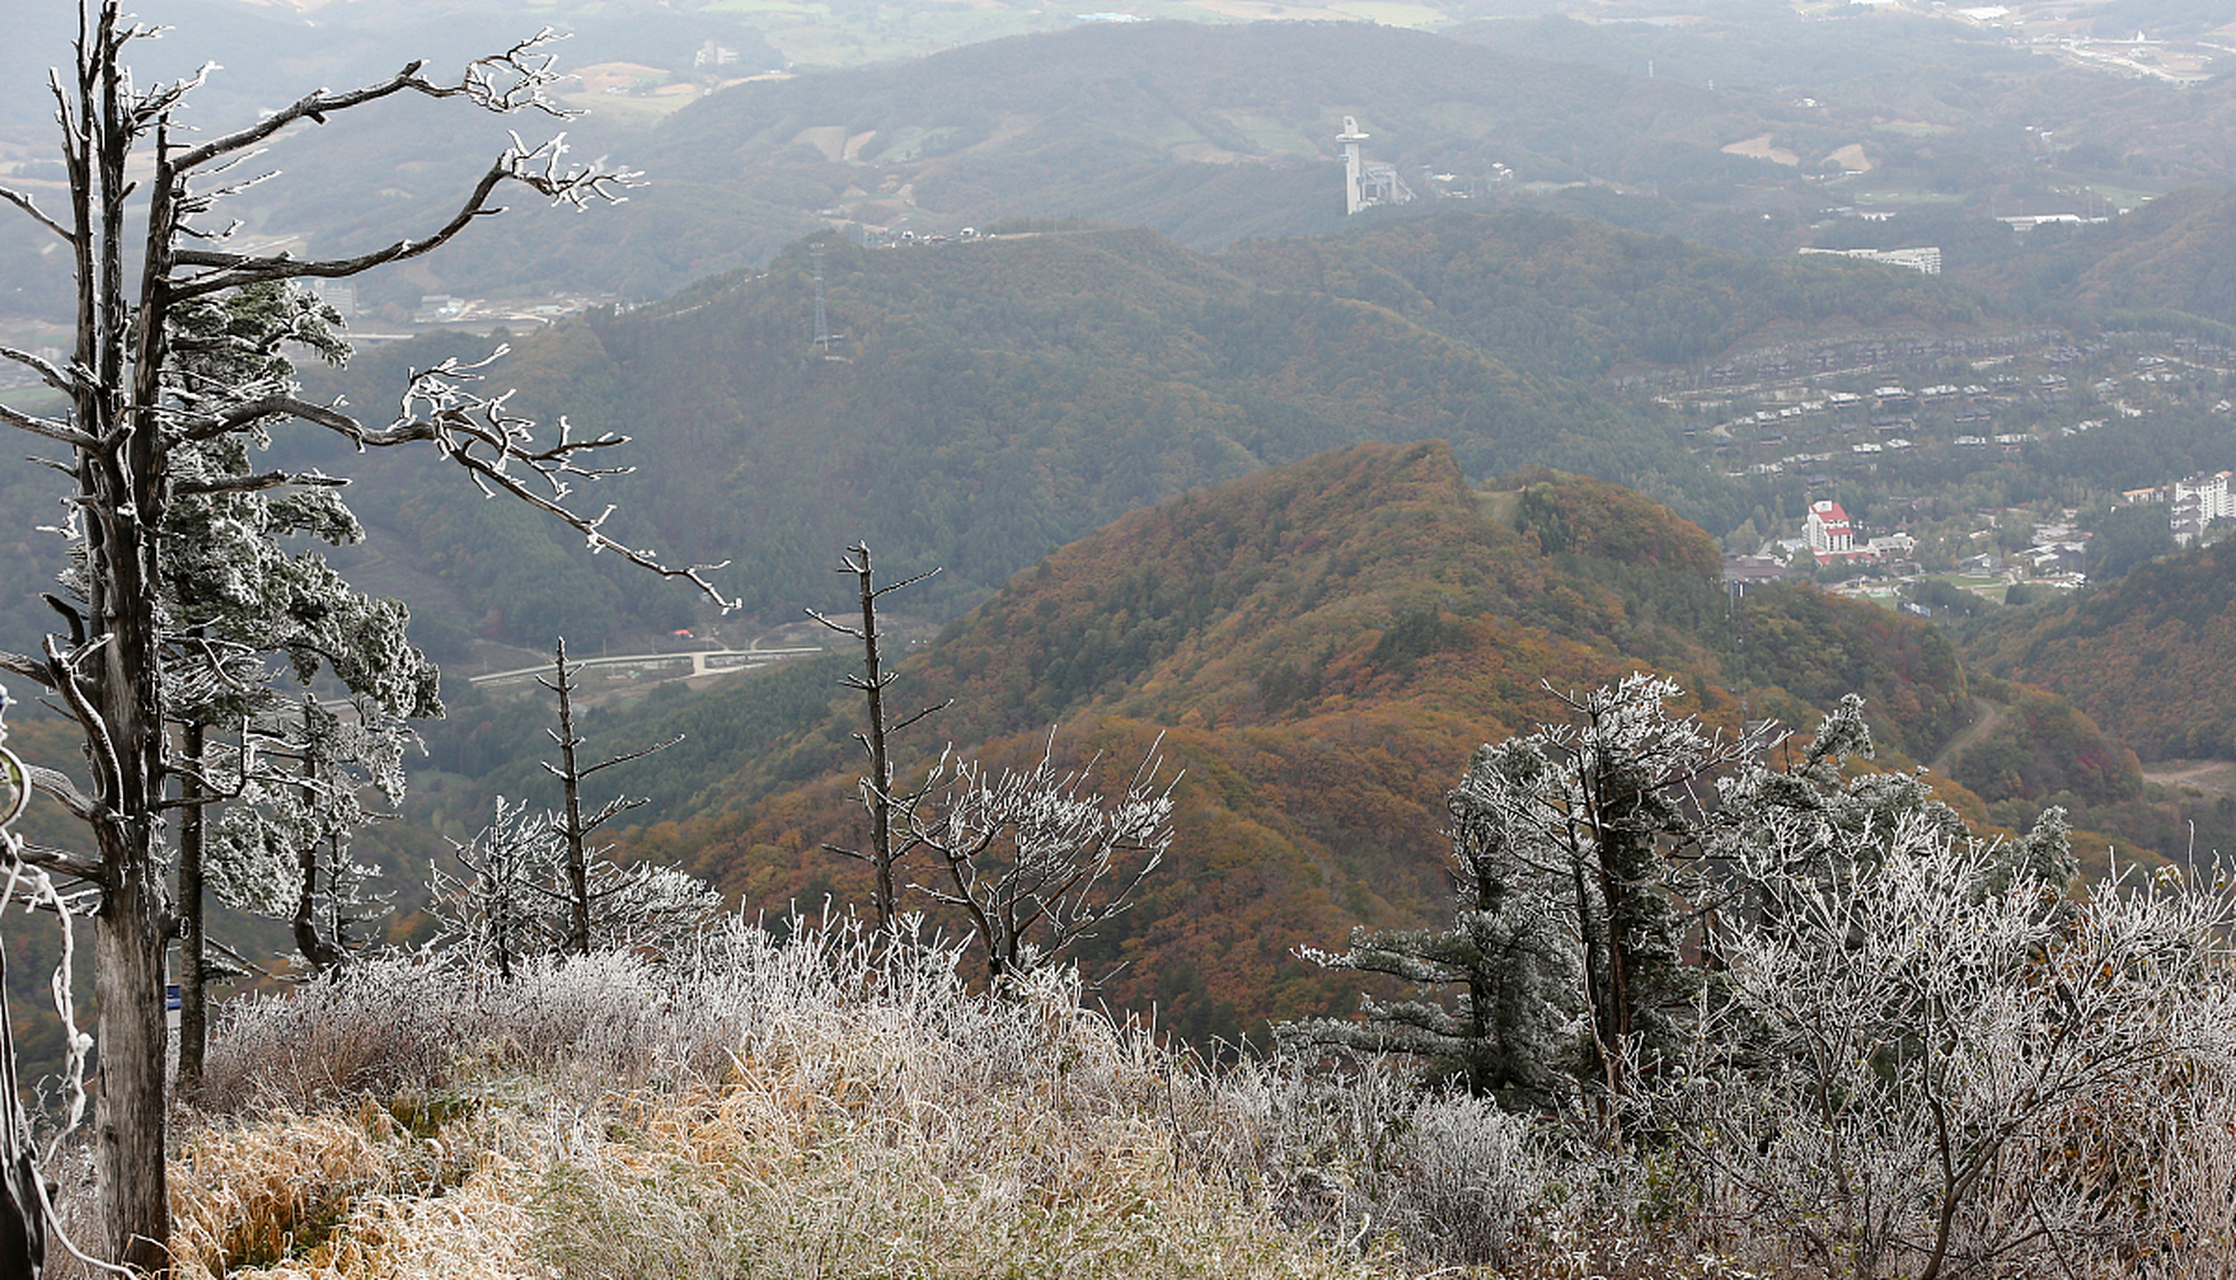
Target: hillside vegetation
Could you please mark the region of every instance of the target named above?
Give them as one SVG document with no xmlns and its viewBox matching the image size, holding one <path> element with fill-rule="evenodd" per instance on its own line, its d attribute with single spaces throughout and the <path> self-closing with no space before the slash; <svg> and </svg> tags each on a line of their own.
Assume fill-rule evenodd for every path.
<svg viewBox="0 0 2236 1280">
<path fill-rule="evenodd" d="M 1752 594 L 1729 622 L 1713 544 L 1697 529 L 1636 495 L 1599 481 L 1542 472 L 1514 476 L 1489 493 L 1470 486 L 1447 445 L 1356 445 L 1137 512 L 1028 569 L 906 667 L 895 700 L 955 704 L 909 735 L 909 766 L 926 765 L 944 741 L 1003 763 L 1034 759 L 1053 729 L 1059 759 L 1096 765 L 1105 784 L 1133 769 L 1157 739 L 1179 783 L 1174 850 L 1134 911 L 1084 953 L 1090 973 L 1127 961 L 1108 995 L 1194 1039 L 1260 1033 L 1265 1016 L 1341 1011 L 1349 991 L 1291 954 L 1300 943 L 1338 939 L 1355 923 L 1410 924 L 1432 915 L 1444 894 L 1442 797 L 1476 747 L 1557 712 L 1553 694 L 1604 683 L 1643 667 L 1679 676 L 1711 722 L 1736 730 L 1740 688 L 1752 689 L 1753 711 L 1800 725 L 1846 691 L 1863 691 L 1893 761 L 1927 755 L 1969 716 L 1961 671 L 1943 638 L 1927 626 L 1804 588 Z M 630 852 L 687 865 L 754 905 L 865 900 L 858 869 L 820 846 L 858 843 L 856 705 L 839 698 L 821 721 L 735 757 L 737 774 L 699 793 L 700 816 L 639 831 Z"/>
<path fill-rule="evenodd" d="M 1708 526 L 1734 527 L 1769 492 L 1700 469 L 1671 422 L 1621 398 L 1604 375 L 1625 366 L 1698 359 L 1809 327 L 1965 333 L 1985 321 L 1979 299 L 1929 278 L 1822 259 L 1767 263 L 1546 214 L 1457 212 L 1322 240 L 1278 240 L 1208 257 L 1141 230 L 1043 234 L 884 253 L 833 244 L 823 261 L 835 360 L 810 343 L 814 286 L 809 255 L 797 245 L 764 274 L 712 280 L 660 306 L 572 321 L 529 339 L 490 375 L 517 386 L 522 409 L 635 436 L 633 476 L 611 478 L 616 530 L 687 560 L 732 561 L 724 583 L 763 615 L 796 617 L 797 605 L 836 599 L 825 551 L 865 536 L 896 573 L 945 570 L 912 606 L 951 616 L 1051 550 L 1141 506 L 1358 440 L 1449 440 L 1466 473 L 1479 479 L 1535 463 L 1631 484 Z M 681 596 L 614 570 L 587 580 L 560 567 L 587 562 L 522 513 L 455 500 L 455 490 L 408 464 L 368 478 L 356 508 L 446 589 L 421 597 L 452 629 L 544 648 L 562 624 L 578 648 L 632 624 L 664 632 L 689 622 Z M 460 344 L 434 338 L 370 350 L 316 387 L 363 403 Z"/>
<path fill-rule="evenodd" d="M 2236 755 L 2236 691 L 2226 674 L 2236 668 L 2236 543 L 2224 542 L 2140 566 L 2118 581 L 2053 608 L 1993 619 L 1964 642 L 1971 661 L 1993 674 L 2040 685 L 2059 692 L 2144 758 Z"/>
<path fill-rule="evenodd" d="M 1734 910 L 1683 1030 L 1621 1094 L 1587 1092 L 1583 1105 L 1526 1109 L 1421 1083 L 1405 1057 L 1330 1063 L 1311 1053 L 1215 1064 L 1160 1042 L 1155 1028 L 1084 1007 L 1076 974 L 1052 968 L 984 993 L 959 980 L 963 946 L 876 936 L 841 918 L 724 919 L 667 949 L 535 960 L 504 978 L 452 950 L 380 959 L 224 1011 L 202 1090 L 181 1100 L 172 1178 L 176 1265 L 184 1278 L 553 1276 L 563 1280 L 903 1274 L 933 1277 L 1421 1277 L 1466 1274 L 1737 1280 L 1766 1275 L 1937 1275 L 1988 1267 L 2096 1278 L 2136 1274 L 2135 1260 L 2211 1261 L 2236 1242 L 2236 1205 L 2225 1178 L 2235 1111 L 2227 885 L 2173 875 L 2061 901 L 2062 840 L 1982 843 L 1936 823 L 1896 820 L 1851 831 L 1871 857 L 1818 876 L 1735 860 L 1765 908 Z M 1810 768 L 1784 774 L 1777 791 L 1820 819 L 1806 849 L 1837 849 L 1840 829 L 1905 789 Z M 92 1204 L 82 1161 L 52 1164 L 66 1225 L 81 1225 Z M 1925 1027 L 1934 1055 L 1887 1052 Z"/>
</svg>

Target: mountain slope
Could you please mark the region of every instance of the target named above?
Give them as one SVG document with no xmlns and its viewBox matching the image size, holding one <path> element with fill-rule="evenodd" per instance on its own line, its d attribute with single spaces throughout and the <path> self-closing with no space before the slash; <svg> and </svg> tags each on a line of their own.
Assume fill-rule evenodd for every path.
<svg viewBox="0 0 2236 1280">
<path fill-rule="evenodd" d="M 2175 193 L 2121 221 L 2117 246 L 2086 268 L 2076 283 L 2075 294 L 2086 304 L 2101 308 L 2170 308 L 2236 326 L 2236 202 L 2236 192 L 2189 189 Z"/>
<path fill-rule="evenodd" d="M 1562 714 L 1557 692 L 1587 688 L 1644 666 L 1679 675 L 1712 722 L 1734 728 L 1741 708 L 1724 684 L 1741 678 L 1709 539 L 1634 494 L 1594 481 L 1536 472 L 1487 491 L 1471 488 L 1446 445 L 1357 445 L 1138 512 L 1045 558 L 911 662 L 891 699 L 914 707 L 952 697 L 955 705 L 909 737 L 912 768 L 949 742 L 1001 763 L 1032 759 L 1054 730 L 1059 759 L 1078 762 L 1097 754 L 1106 780 L 1131 770 L 1160 735 L 1169 765 L 1182 768 L 1175 850 L 1135 911 L 1085 956 L 1090 966 L 1130 962 L 1110 993 L 1190 1037 L 1258 1031 L 1262 1017 L 1342 1009 L 1352 989 L 1295 959 L 1294 946 L 1339 941 L 1352 925 L 1425 922 L 1441 908 L 1443 796 L 1476 746 Z M 686 862 L 758 908 L 862 898 L 858 869 L 821 846 L 856 843 L 854 707 L 840 700 L 830 718 L 764 748 L 700 802 L 730 808 L 639 832 L 633 853 Z M 1759 634 L 1812 627 L 1820 651 L 1852 658 L 1888 740 L 1930 749 L 1892 707 L 1949 707 L 1963 698 L 1960 673 L 1924 626 L 1812 592 L 1769 593 L 1746 603 L 1742 626 Z M 1775 713 L 1809 715 L 1799 696 L 1771 691 Z"/>
<path fill-rule="evenodd" d="M 2187 756 L 2236 756 L 2236 687 L 2227 676 L 2236 669 L 2236 542 L 2227 541 L 2143 565 L 2109 586 L 2090 590 L 2057 609 L 1994 619 L 1965 641 L 1967 657 L 1987 672 L 2059 691 L 2145 760 Z"/>
<path fill-rule="evenodd" d="M 896 573 L 945 566 L 919 607 L 950 617 L 1053 548 L 1143 505 L 1357 440 L 1448 439 L 1467 473 L 1480 478 L 1535 463 L 1634 484 L 1703 524 L 1729 529 L 1765 498 L 1756 485 L 1704 471 L 1670 419 L 1621 395 L 1606 373 L 1661 359 L 1694 357 L 1813 326 L 1964 332 L 1983 315 L 1976 298 L 1925 277 L 1821 259 L 1768 263 L 1545 214 L 1462 211 L 1323 240 L 1280 240 L 1207 257 L 1145 231 L 1043 233 L 884 252 L 833 244 L 822 260 L 834 360 L 810 343 L 815 285 L 809 253 L 797 245 L 765 273 L 712 280 L 662 305 L 567 322 L 524 341 L 495 375 L 519 387 L 515 404 L 542 417 L 633 435 L 636 473 L 600 484 L 619 506 L 613 530 L 690 561 L 732 561 L 726 581 L 755 611 L 796 617 L 799 604 L 837 601 L 829 550 L 866 537 Z M 454 501 L 455 486 L 423 464 L 370 477 L 352 497 L 469 606 L 458 627 L 541 649 L 561 618 L 579 646 L 627 626 L 688 626 L 688 608 L 627 573 L 569 587 L 555 567 L 569 556 L 525 513 Z M 367 350 L 349 370 L 315 376 L 315 390 L 367 404 L 448 349 L 434 339 Z"/>
</svg>

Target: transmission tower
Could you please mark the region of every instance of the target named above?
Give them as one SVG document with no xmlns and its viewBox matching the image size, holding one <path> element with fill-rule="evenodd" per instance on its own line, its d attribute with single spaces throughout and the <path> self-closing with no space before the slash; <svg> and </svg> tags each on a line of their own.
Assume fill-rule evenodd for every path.
<svg viewBox="0 0 2236 1280">
<path fill-rule="evenodd" d="M 827 323 L 824 270 L 824 247 L 820 242 L 810 246 L 814 275 L 814 316 L 815 334 L 814 341 L 827 359 L 830 354 L 830 347 L 833 339 Z"/>
</svg>

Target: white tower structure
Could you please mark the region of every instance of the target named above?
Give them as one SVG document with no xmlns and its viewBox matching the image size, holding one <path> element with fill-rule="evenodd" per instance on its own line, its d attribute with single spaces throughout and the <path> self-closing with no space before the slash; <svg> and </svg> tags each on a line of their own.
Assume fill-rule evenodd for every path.
<svg viewBox="0 0 2236 1280">
<path fill-rule="evenodd" d="M 1362 190 L 1362 165 L 1360 145 L 1369 135 L 1360 130 L 1354 117 L 1346 115 L 1343 119 L 1343 130 L 1336 139 L 1344 147 L 1347 215 L 1356 215 L 1364 205 Z"/>
<path fill-rule="evenodd" d="M 810 253 L 813 265 L 814 295 L 814 344 L 820 348 L 825 356 L 829 356 L 832 338 L 827 321 L 824 264 L 825 245 L 819 242 L 811 245 Z"/>
<path fill-rule="evenodd" d="M 1345 149 L 1346 216 L 1355 215 L 1363 209 L 1384 204 L 1405 204 L 1416 197 L 1390 164 L 1362 162 L 1359 144 L 1370 136 L 1359 129 L 1355 117 L 1344 116 L 1343 131 L 1336 139 Z"/>
</svg>

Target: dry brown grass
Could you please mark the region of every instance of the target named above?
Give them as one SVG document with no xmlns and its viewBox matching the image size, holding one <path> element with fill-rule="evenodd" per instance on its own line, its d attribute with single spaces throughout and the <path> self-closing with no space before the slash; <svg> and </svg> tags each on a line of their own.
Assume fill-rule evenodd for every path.
<svg viewBox="0 0 2236 1280">
<path fill-rule="evenodd" d="M 1262 1063 L 1215 1070 L 1078 1007 L 1078 989 L 1057 978 L 1002 1000 L 965 992 L 936 952 L 891 956 L 840 934 L 784 946 L 751 939 L 673 971 L 603 960 L 532 973 L 507 988 L 410 965 L 235 1018 L 225 1046 L 235 1105 L 181 1125 L 174 1186 L 181 1277 L 612 1280 L 838 1276 L 1055 1278 L 1493 1276 L 1506 1280 L 1788 1280 L 1825 1274 L 1782 1224 L 1729 1182 L 1681 1159 L 1681 1144 L 1613 1154 L 1578 1130 L 1462 1097 L 1425 1097 L 1384 1072 L 1319 1077 Z M 2179 1229 L 2157 1234 L 2180 1256 L 2066 1258 L 2060 1275 L 2223 1277 L 2236 1195 L 2236 1090 L 2215 1074 L 2172 1093 L 2133 1089 L 2137 1106 L 2187 1098 L 2136 1151 L 2164 1163 L 2145 1180 L 2180 1196 Z M 386 1047 L 338 1022 L 406 1027 Z"/>
<path fill-rule="evenodd" d="M 516 1077 L 424 1138 L 393 1118 L 426 1114 L 419 1102 L 216 1125 L 192 1134 L 176 1161 L 177 1248 L 183 1277 L 413 1277 L 424 1276 L 697 1277 L 825 1275 L 1302 1277 L 1395 1274 L 1391 1244 L 1368 1237 L 1342 1251 L 1278 1222 L 1269 1202 L 1205 1167 L 1177 1116 L 1206 1117 L 1202 1097 L 1173 1097 L 1177 1077 L 1145 1041 L 1056 1003 L 1069 994 L 1050 990 L 1040 1001 L 938 1010 L 871 1001 L 808 1020 L 775 1015 L 741 1044 L 723 1078 L 690 1088 L 612 1091 L 584 1106 Z M 973 1014 L 965 1035 L 927 1036 L 926 1018 Z"/>
<path fill-rule="evenodd" d="M 368 975 L 362 988 L 311 991 L 303 1002 L 244 1011 L 227 1031 L 225 1103 L 181 1141 L 174 1181 L 180 1273 L 183 1277 L 660 1276 L 684 1280 L 745 1275 L 1316 1276 L 1396 1274 L 1393 1239 L 1349 1228 L 1339 1246 L 1283 1220 L 1281 1188 L 1236 1163 L 1281 1145 L 1258 1132 L 1272 1119 L 1148 1041 L 1077 1007 L 1077 989 L 1059 980 L 1003 1001 L 966 993 L 938 954 L 891 960 L 855 938 L 832 934 L 792 948 L 750 941 L 693 969 L 663 974 L 628 964 L 584 964 L 496 991 L 429 968 Z M 369 1020 L 390 1030 L 385 1044 L 350 1025 Z"/>
</svg>

